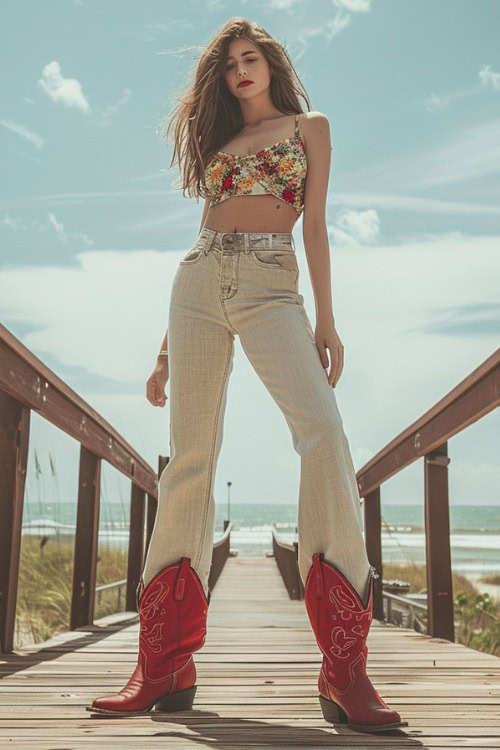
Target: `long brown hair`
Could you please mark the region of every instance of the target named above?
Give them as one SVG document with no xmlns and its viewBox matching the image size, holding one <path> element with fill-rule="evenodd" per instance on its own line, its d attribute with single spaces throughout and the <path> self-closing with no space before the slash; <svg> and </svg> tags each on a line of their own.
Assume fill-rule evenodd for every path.
<svg viewBox="0 0 500 750">
<path fill-rule="evenodd" d="M 241 17 L 235 17 L 226 22 L 205 47 L 195 68 L 194 79 L 178 97 L 179 101 L 173 112 L 163 137 L 168 141 L 170 131 L 174 127 L 173 152 L 170 168 L 178 162 L 181 173 L 181 184 L 172 183 L 173 187 L 182 189 L 185 198 L 186 189 L 189 197 L 208 196 L 204 182 L 204 170 L 211 156 L 242 129 L 244 124 L 240 106 L 237 99 L 228 89 L 224 77 L 224 73 L 230 41 L 241 36 L 255 43 L 268 61 L 271 73 L 270 92 L 273 105 L 284 114 L 302 113 L 299 96 L 303 98 L 310 112 L 311 108 L 309 99 L 284 46 L 258 24 Z"/>
</svg>

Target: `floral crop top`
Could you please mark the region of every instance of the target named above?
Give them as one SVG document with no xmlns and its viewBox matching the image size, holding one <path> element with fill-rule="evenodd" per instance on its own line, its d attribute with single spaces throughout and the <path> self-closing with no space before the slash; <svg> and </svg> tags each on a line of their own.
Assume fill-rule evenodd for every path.
<svg viewBox="0 0 500 750">
<path fill-rule="evenodd" d="M 307 161 L 304 145 L 298 128 L 297 115 L 295 115 L 295 130 L 293 136 L 280 141 L 254 154 L 241 156 L 222 151 L 218 151 L 205 167 L 205 185 L 211 197 L 209 205 L 211 207 L 228 198 L 240 195 L 249 195 L 270 194 L 290 204 L 299 216 L 304 208 L 304 196 Z"/>
</svg>

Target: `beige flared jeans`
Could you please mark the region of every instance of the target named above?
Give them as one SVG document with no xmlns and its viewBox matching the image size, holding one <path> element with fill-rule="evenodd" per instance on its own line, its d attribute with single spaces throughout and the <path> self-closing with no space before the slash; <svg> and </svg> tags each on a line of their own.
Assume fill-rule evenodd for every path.
<svg viewBox="0 0 500 750">
<path fill-rule="evenodd" d="M 207 592 L 211 564 L 215 522 L 214 478 L 221 445 L 228 382 L 233 366 L 234 338 L 237 334 L 247 357 L 286 419 L 295 449 L 301 458 L 298 516 L 298 564 L 304 585 L 315 552 L 323 552 L 325 561 L 335 564 L 364 598 L 370 569 L 363 536 L 360 499 L 350 450 L 333 389 L 322 366 L 313 331 L 298 288 L 298 266 L 292 233 L 221 233 L 203 227 L 193 247 L 180 262 L 173 281 L 169 310 L 170 458 L 159 479 L 158 509 L 143 572 L 143 580 L 146 585 L 158 571 L 187 555 Z"/>
</svg>

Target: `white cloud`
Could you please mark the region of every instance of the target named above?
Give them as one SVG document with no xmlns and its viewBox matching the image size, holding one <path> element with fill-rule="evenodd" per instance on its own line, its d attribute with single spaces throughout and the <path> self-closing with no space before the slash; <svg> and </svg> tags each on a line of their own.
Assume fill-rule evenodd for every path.
<svg viewBox="0 0 500 750">
<path fill-rule="evenodd" d="M 42 77 L 38 82 L 54 102 L 62 102 L 69 107 L 75 107 L 85 112 L 90 109 L 89 103 L 83 93 L 81 83 L 76 79 L 63 77 L 59 63 L 57 61 L 53 61 L 45 65 L 42 71 Z"/>
<path fill-rule="evenodd" d="M 491 65 L 484 65 L 480 70 L 478 74 L 479 77 L 483 86 L 491 86 L 496 90 L 500 90 L 500 72 L 493 72 L 491 69 Z"/>
<path fill-rule="evenodd" d="M 342 15 L 337 13 L 333 19 L 327 19 L 326 26 L 328 30 L 325 34 L 326 38 L 330 41 L 333 37 L 350 25 L 351 21 L 350 16 L 347 14 Z"/>
<path fill-rule="evenodd" d="M 94 243 L 89 236 L 83 233 L 69 233 L 65 231 L 63 223 L 58 221 L 53 213 L 49 212 L 48 216 L 49 224 L 54 229 L 59 240 L 65 244 L 71 241 L 76 241 L 81 242 L 88 247 L 93 246 Z M 44 224 L 39 227 L 45 229 Z"/>
<path fill-rule="evenodd" d="M 122 96 L 113 104 L 109 105 L 106 109 L 102 110 L 101 117 L 99 124 L 105 126 L 110 125 L 112 119 L 127 102 L 128 102 L 132 95 L 132 91 L 128 88 L 124 88 Z"/>
<path fill-rule="evenodd" d="M 296 4 L 299 2 L 302 2 L 302 0 L 270 0 L 269 5 L 273 10 L 288 10 L 292 8 Z"/>
<path fill-rule="evenodd" d="M 10 120 L 0 119 L 0 125 L 20 136 L 40 149 L 44 142 L 43 138 L 29 129 Z"/>
<path fill-rule="evenodd" d="M 370 184 L 373 190 L 379 184 L 384 186 L 384 192 L 407 192 L 409 184 L 414 189 L 418 190 L 459 183 L 500 173 L 500 117 L 480 120 L 453 132 L 446 132 L 441 141 L 428 147 L 393 158 L 384 157 L 383 162 L 374 162 L 367 166 L 350 172 L 346 178 L 358 184 Z M 491 194 L 491 204 L 498 203 L 499 195 Z"/>
<path fill-rule="evenodd" d="M 336 224 L 328 228 L 336 244 L 370 244 L 374 243 L 379 233 L 379 218 L 375 209 L 370 209 L 363 211 L 357 211 L 350 209 L 343 208 L 336 220 Z"/>
<path fill-rule="evenodd" d="M 500 205 L 447 200 L 446 199 L 418 197 L 397 193 L 369 191 L 348 191 L 336 190 L 328 197 L 328 205 L 334 205 L 361 207 L 373 206 L 377 208 L 394 209 L 400 209 L 417 213 L 441 215 L 472 215 L 500 216 Z"/>
<path fill-rule="evenodd" d="M 310 26 L 307 24 L 306 19 L 301 23 L 297 33 L 296 40 L 300 46 L 297 52 L 294 52 L 293 57 L 297 64 L 306 52 L 309 45 L 309 40 L 319 35 L 324 36 L 329 43 L 335 36 L 348 27 L 351 23 L 351 13 L 369 12 L 371 9 L 371 0 L 330 0 L 335 8 L 335 15 L 331 18 L 325 17 L 322 23 Z M 309 7 L 305 2 L 302 7 L 307 11 Z"/>
<path fill-rule="evenodd" d="M 19 198 L 0 199 L 0 207 L 6 208 L 10 206 L 19 205 L 23 207 L 28 203 L 45 203 L 52 206 L 57 205 L 68 205 L 82 204 L 90 200 L 93 200 L 99 203 L 109 203 L 121 198 L 130 199 L 138 201 L 143 199 L 149 203 L 157 200 L 163 202 L 163 198 L 174 194 L 179 195 L 179 191 L 175 189 L 169 190 L 121 190 L 78 192 L 51 193 L 32 196 L 23 196 Z"/>
<path fill-rule="evenodd" d="M 27 230 L 28 228 L 19 218 L 11 217 L 10 215 L 6 214 L 2 220 L 2 225 L 6 226 L 16 232 L 20 229 L 23 230 Z"/>
<path fill-rule="evenodd" d="M 371 7 L 371 0 L 332 0 L 333 4 L 339 8 L 343 8 L 351 12 L 366 12 L 370 11 Z"/>
<path fill-rule="evenodd" d="M 470 87 L 468 88 L 463 88 L 444 94 L 439 95 L 435 94 L 430 95 L 425 102 L 425 106 L 428 111 L 441 111 L 447 108 L 451 103 L 465 99 L 478 94 L 478 90 L 477 87 Z"/>
<path fill-rule="evenodd" d="M 54 227 L 56 231 L 60 236 L 64 236 L 64 230 L 63 225 L 62 223 L 58 223 L 54 215 L 50 213 L 49 214 L 49 223 Z"/>
</svg>

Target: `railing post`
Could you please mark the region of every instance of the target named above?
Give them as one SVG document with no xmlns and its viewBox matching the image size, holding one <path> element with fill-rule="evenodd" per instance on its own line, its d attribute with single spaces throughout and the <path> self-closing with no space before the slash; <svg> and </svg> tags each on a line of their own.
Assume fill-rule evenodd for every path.
<svg viewBox="0 0 500 750">
<path fill-rule="evenodd" d="M 370 564 L 376 568 L 379 578 L 375 578 L 373 582 L 374 586 L 373 601 L 373 618 L 383 621 L 384 615 L 382 577 L 383 573 L 382 554 L 381 527 L 380 489 L 379 485 L 364 497 L 365 544 Z"/>
<path fill-rule="evenodd" d="M 158 505 L 157 499 L 148 494 L 147 507 L 146 532 L 145 549 L 145 555 L 146 557 L 149 547 L 150 541 L 154 526 Z M 158 480 L 169 461 L 169 457 L 158 455 L 158 469 L 157 476 Z"/>
<path fill-rule="evenodd" d="M 298 541 L 294 541 L 293 546 L 295 551 L 296 571 L 296 582 L 295 586 L 296 596 L 295 598 L 299 600 L 303 600 L 305 595 L 304 586 L 300 575 L 300 571 L 298 563 L 298 559 L 299 555 L 298 550 Z"/>
<path fill-rule="evenodd" d="M 438 448 L 425 456 L 424 460 L 425 470 L 425 518 L 426 540 L 426 566 L 428 617 L 428 634 L 434 637 L 444 638 L 451 641 L 455 641 L 452 579 L 451 570 L 450 537 L 448 487 L 448 465 L 450 460 L 447 455 L 447 441 Z"/>
<path fill-rule="evenodd" d="M 125 607 L 127 611 L 137 611 L 136 591 L 142 571 L 144 556 L 144 531 L 145 509 L 145 493 L 132 481 L 131 488 L 131 495 L 129 537 L 128 557 L 127 568 L 127 582 L 125 602 Z"/>
<path fill-rule="evenodd" d="M 88 450 L 85 446 L 80 445 L 80 454 L 77 515 L 74 558 L 72 600 L 71 605 L 70 630 L 93 623 L 95 598 L 100 502 L 100 492 L 101 458 Z"/>
<path fill-rule="evenodd" d="M 14 647 L 14 637 L 21 545 L 23 509 L 30 426 L 30 409 L 0 389 L 0 506 L 1 512 L 0 535 L 0 653 L 11 653 Z"/>
<path fill-rule="evenodd" d="M 144 558 L 145 560 L 148 551 L 156 517 L 158 504 L 157 499 L 148 493 L 147 495 L 146 512 L 146 532 L 144 548 Z"/>
</svg>

